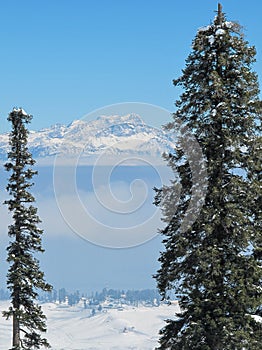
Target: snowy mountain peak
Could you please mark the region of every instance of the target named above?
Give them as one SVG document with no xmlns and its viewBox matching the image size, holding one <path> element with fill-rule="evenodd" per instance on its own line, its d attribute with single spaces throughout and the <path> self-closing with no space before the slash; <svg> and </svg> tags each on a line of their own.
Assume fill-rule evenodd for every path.
<svg viewBox="0 0 262 350">
<path fill-rule="evenodd" d="M 117 124 L 127 123 L 134 124 L 140 124 L 144 125 L 145 124 L 141 117 L 138 115 L 134 113 L 129 113 L 131 114 L 123 115 L 124 116 L 114 115 L 109 116 L 103 115 L 98 117 L 97 120 L 98 121 L 100 122 L 110 124 L 108 123 Z"/>
<path fill-rule="evenodd" d="M 67 127 L 68 128 L 72 128 L 81 126 L 87 123 L 86 121 L 82 120 L 75 120 L 71 122 Z M 60 125 L 58 124 L 57 124 L 55 125 Z"/>
<path fill-rule="evenodd" d="M 90 160 L 91 157 L 98 157 L 103 152 L 109 150 L 110 155 L 117 157 L 120 155 L 135 155 L 160 158 L 163 152 L 169 152 L 173 150 L 175 146 L 169 135 L 162 130 L 145 124 L 141 117 L 133 113 L 123 115 L 101 115 L 95 120 L 90 121 L 84 120 L 75 120 L 67 126 L 59 124 L 37 131 L 30 131 L 28 142 L 30 150 L 34 158 L 48 158 L 60 155 L 68 159 L 77 155 Z M 8 135 L 4 134 L 0 136 L 0 158 L 5 160 L 8 150 Z"/>
</svg>

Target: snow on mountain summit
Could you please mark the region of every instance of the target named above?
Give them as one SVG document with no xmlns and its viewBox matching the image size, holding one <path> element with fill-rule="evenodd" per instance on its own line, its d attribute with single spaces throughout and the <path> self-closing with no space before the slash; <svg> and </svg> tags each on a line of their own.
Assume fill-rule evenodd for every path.
<svg viewBox="0 0 262 350">
<path fill-rule="evenodd" d="M 132 113 L 129 114 L 121 116 L 117 115 L 108 116 L 104 115 L 100 116 L 96 119 L 98 122 L 101 122 L 106 124 L 111 123 L 119 124 L 124 123 L 145 124 L 141 117 L 138 114 Z"/>
<path fill-rule="evenodd" d="M 145 124 L 139 115 L 131 113 L 126 115 L 101 115 L 95 120 L 90 121 L 84 120 L 75 120 L 68 125 L 55 124 L 49 128 L 46 128 L 39 131 L 30 131 L 28 142 L 29 148 L 34 158 L 44 158 L 64 155 L 68 158 L 78 155 L 82 157 L 99 156 L 101 152 L 110 148 L 110 154 L 118 155 L 124 153 L 127 155 L 144 155 L 153 157 L 160 156 L 164 152 L 171 151 L 174 147 L 174 141 L 170 139 L 170 135 L 166 134 L 163 130 Z M 8 134 L 2 134 L 0 137 L 0 158 L 5 160 L 8 149 Z"/>
</svg>

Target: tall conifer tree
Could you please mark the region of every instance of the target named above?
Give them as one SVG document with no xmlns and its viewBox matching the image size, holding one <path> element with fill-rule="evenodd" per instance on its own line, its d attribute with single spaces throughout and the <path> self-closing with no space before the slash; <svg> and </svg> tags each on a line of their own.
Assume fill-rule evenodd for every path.
<svg viewBox="0 0 262 350">
<path fill-rule="evenodd" d="M 12 172 L 7 186 L 7 190 L 11 198 L 5 202 L 8 206 L 9 211 L 12 213 L 13 222 L 9 227 L 9 235 L 12 239 L 7 249 L 10 266 L 7 277 L 7 284 L 8 288 L 11 292 L 11 307 L 2 314 L 7 318 L 12 318 L 13 322 L 13 333 L 12 350 L 23 349 L 38 349 L 42 346 L 49 347 L 47 340 L 41 336 L 41 333 L 46 331 L 45 317 L 40 306 L 36 302 L 38 294 L 38 290 L 51 291 L 51 286 L 44 281 L 44 274 L 40 269 L 39 262 L 34 255 L 44 251 L 41 244 L 41 236 L 43 232 L 36 226 L 41 222 L 37 214 L 37 209 L 32 204 L 35 200 L 29 190 L 33 184 L 30 179 L 38 172 L 31 170 L 35 162 L 32 158 L 27 146 L 28 131 L 25 125 L 31 121 L 32 116 L 25 113 L 23 109 L 14 109 L 9 115 L 8 119 L 12 124 L 12 131 L 10 135 L 10 151 L 8 154 L 8 161 L 5 165 L 6 170 Z"/>
<path fill-rule="evenodd" d="M 183 92 L 176 103 L 177 110 L 173 116 L 174 121 L 167 125 L 168 130 L 176 130 L 177 120 L 182 123 L 180 134 L 187 128 L 197 140 L 202 150 L 206 164 L 208 185 L 203 205 L 194 223 L 189 226 L 181 225 L 187 216 L 190 203 L 194 199 L 192 194 L 195 184 L 193 180 L 192 169 L 182 146 L 186 135 L 178 137 L 178 149 L 166 157 L 169 165 L 176 170 L 180 178 L 173 181 L 172 185 L 156 191 L 156 204 L 162 207 L 166 226 L 163 230 L 165 248 L 159 259 L 161 265 L 155 277 L 163 298 L 167 298 L 170 290 L 175 291 L 178 297 L 181 310 L 174 319 L 167 320 L 167 324 L 160 332 L 161 336 L 159 349 L 182 350 L 226 350 L 261 349 L 262 335 L 261 325 L 254 316 L 261 306 L 261 213 L 262 209 L 261 196 L 261 120 L 262 105 L 259 96 L 258 78 L 251 66 L 255 61 L 255 49 L 245 41 L 239 24 L 227 21 L 220 5 L 217 14 L 212 24 L 198 30 L 181 77 L 174 81 L 174 86 L 182 86 Z M 180 181 L 182 188 L 179 199 L 174 195 Z"/>
</svg>

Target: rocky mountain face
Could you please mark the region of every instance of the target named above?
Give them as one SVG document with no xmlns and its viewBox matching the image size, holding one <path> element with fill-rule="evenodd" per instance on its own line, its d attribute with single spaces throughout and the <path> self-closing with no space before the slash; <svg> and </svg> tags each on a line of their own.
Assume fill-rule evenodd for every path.
<svg viewBox="0 0 262 350">
<path fill-rule="evenodd" d="M 150 126 L 144 123 L 140 116 L 133 114 L 121 116 L 116 115 L 112 116 L 101 116 L 92 121 L 80 120 L 76 120 L 67 126 L 59 124 L 55 124 L 49 128 L 43 129 L 39 131 L 30 131 L 28 142 L 29 148 L 32 154 L 35 159 L 43 159 L 57 156 L 61 157 L 64 156 L 68 158 L 77 156 L 85 159 L 97 157 L 104 152 L 113 156 L 125 155 L 126 156 L 133 156 L 160 157 L 163 152 L 169 152 L 173 150 L 175 146 L 175 140 L 173 136 L 160 129 Z M 2 134 L 0 137 L 0 159 L 5 160 L 9 149 L 8 140 L 8 134 Z"/>
</svg>

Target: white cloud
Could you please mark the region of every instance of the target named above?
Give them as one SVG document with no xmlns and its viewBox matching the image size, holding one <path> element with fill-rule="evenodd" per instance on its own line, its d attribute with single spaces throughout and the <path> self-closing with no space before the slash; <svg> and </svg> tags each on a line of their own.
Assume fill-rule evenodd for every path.
<svg viewBox="0 0 262 350">
<path fill-rule="evenodd" d="M 145 191 L 134 192 L 133 195 L 136 193 L 137 198 L 131 196 L 129 201 L 122 202 L 116 198 L 125 198 L 130 193 L 128 184 L 122 183 L 114 183 L 112 189 L 112 193 L 103 186 L 96 189 L 96 193 L 82 191 L 75 194 L 61 194 L 57 196 L 58 204 L 64 219 L 74 232 L 85 239 L 99 245 L 111 247 L 128 247 L 144 243 L 156 235 L 158 227 L 161 225 L 159 209 L 153 207 L 150 196 L 145 197 Z M 120 210 L 124 206 L 124 210 Z M 114 193 L 114 198 L 111 194 Z"/>
</svg>

